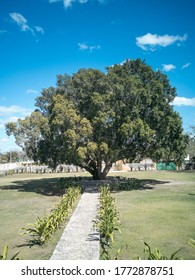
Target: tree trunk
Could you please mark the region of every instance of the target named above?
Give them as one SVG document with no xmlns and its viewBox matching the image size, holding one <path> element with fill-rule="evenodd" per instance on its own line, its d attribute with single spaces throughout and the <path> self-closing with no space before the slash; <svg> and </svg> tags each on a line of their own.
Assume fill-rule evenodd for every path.
<svg viewBox="0 0 195 280">
<path fill-rule="evenodd" d="M 107 164 L 104 169 L 103 171 L 100 171 L 98 167 L 96 169 L 95 168 L 93 172 L 89 172 L 92 174 L 93 178 L 93 180 L 105 180 L 107 175 L 110 170 L 112 166 L 112 164 Z"/>
<path fill-rule="evenodd" d="M 92 166 L 80 164 L 79 166 L 82 168 L 83 168 L 91 174 L 93 178 L 93 180 L 105 180 L 107 175 L 110 170 L 112 166 L 112 165 L 110 162 L 108 165 L 107 163 L 105 167 L 104 168 L 102 172 L 101 168 L 102 170 L 102 166 L 101 164 Z"/>
</svg>

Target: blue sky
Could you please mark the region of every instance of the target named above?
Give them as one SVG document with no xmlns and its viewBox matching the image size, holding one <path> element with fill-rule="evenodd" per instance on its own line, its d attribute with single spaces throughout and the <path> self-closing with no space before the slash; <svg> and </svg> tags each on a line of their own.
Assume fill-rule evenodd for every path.
<svg viewBox="0 0 195 280">
<path fill-rule="evenodd" d="M 195 21 L 193 0 L 135 0 L 22 0 L 0 0 L 0 7 L 0 143 L 0 153 L 15 149 L 14 138 L 6 136 L 4 124 L 8 121 L 16 121 L 18 117 L 23 118 L 34 110 L 35 98 L 40 95 L 42 89 L 51 86 L 55 86 L 57 74 L 73 74 L 80 68 L 95 68 L 104 71 L 106 66 L 121 63 L 125 60 L 139 58 L 144 59 L 154 70 L 161 69 L 163 73 L 167 74 L 172 86 L 177 87 L 177 96 L 174 102 L 174 107 L 180 114 L 183 120 L 184 130 L 189 131 L 189 125 L 195 125 L 195 84 L 194 80 L 195 68 L 195 38 L 194 29 Z"/>
</svg>

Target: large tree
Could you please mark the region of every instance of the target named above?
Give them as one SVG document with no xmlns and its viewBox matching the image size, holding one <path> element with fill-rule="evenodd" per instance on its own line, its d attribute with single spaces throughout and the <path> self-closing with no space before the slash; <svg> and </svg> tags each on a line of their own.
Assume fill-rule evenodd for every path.
<svg viewBox="0 0 195 280">
<path fill-rule="evenodd" d="M 55 168 L 59 163 L 70 163 L 84 168 L 91 173 L 94 179 L 104 179 L 109 171 L 113 163 L 119 160 L 127 159 L 131 161 L 140 160 L 146 156 L 156 160 L 174 160 L 181 164 L 188 137 L 183 133 L 181 118 L 174 110 L 171 104 L 176 95 L 176 89 L 172 88 L 167 77 L 159 71 L 155 72 L 152 68 L 139 59 L 135 60 L 128 60 L 122 65 L 116 65 L 106 68 L 106 73 L 92 69 L 82 69 L 71 76 L 65 74 L 57 76 L 57 85 L 43 90 L 41 96 L 36 99 L 37 110 L 23 120 L 19 120 L 15 123 L 8 123 L 6 127 L 8 135 L 14 134 L 18 145 L 22 146 L 28 155 Z"/>
</svg>

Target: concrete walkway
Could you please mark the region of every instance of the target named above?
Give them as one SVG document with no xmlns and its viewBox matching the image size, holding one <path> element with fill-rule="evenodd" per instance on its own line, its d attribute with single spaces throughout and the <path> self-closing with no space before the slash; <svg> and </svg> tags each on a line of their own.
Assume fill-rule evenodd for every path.
<svg viewBox="0 0 195 280">
<path fill-rule="evenodd" d="M 99 194 L 96 189 L 87 187 L 84 193 L 83 193 L 79 202 L 59 241 L 50 259 L 53 260 L 99 260 L 99 236 L 97 232 L 93 228 L 93 221 L 96 217 L 97 212 L 99 205 Z"/>
</svg>

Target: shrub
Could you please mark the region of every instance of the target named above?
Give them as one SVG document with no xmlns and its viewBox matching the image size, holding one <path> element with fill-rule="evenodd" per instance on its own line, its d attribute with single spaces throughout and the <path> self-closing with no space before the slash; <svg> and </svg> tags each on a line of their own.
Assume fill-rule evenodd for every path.
<svg viewBox="0 0 195 280">
<path fill-rule="evenodd" d="M 128 178 L 126 179 L 120 180 L 116 182 L 111 183 L 110 188 L 113 191 L 118 191 L 122 190 L 125 191 L 138 190 L 143 188 L 143 184 L 142 183 L 139 179 L 135 178 Z"/>
<path fill-rule="evenodd" d="M 80 186 L 79 181 L 81 180 L 80 177 L 72 177 L 74 178 L 67 177 L 69 178 L 61 177 L 63 178 L 59 178 L 57 183 L 60 190 L 63 191 L 64 191 L 70 187 L 78 187 L 78 185 L 81 189 L 81 193 L 83 193 L 84 189 L 84 188 Z"/>
</svg>

